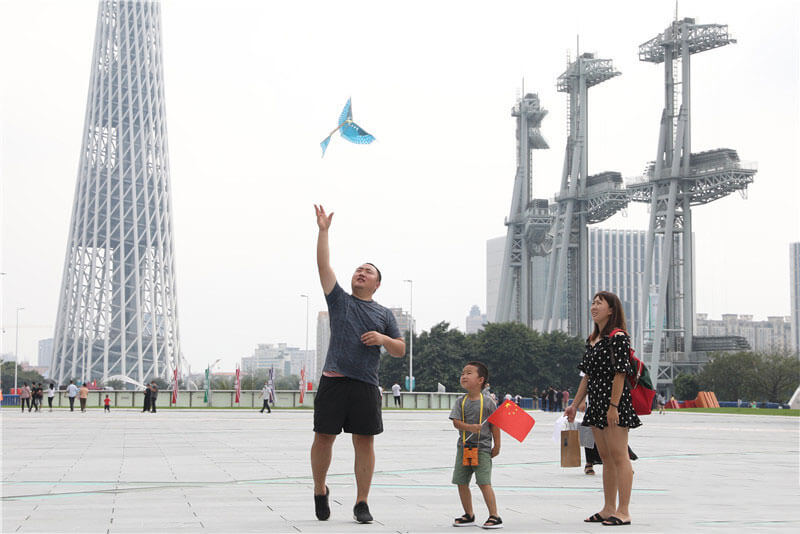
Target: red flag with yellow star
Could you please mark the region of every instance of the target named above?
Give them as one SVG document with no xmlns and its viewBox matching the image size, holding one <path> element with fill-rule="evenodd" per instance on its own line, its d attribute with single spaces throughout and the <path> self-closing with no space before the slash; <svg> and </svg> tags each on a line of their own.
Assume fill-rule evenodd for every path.
<svg viewBox="0 0 800 534">
<path fill-rule="evenodd" d="M 514 402 L 507 400 L 491 414 L 487 421 L 501 429 L 516 439 L 521 442 L 525 439 L 535 423 L 534 419 Z"/>
</svg>

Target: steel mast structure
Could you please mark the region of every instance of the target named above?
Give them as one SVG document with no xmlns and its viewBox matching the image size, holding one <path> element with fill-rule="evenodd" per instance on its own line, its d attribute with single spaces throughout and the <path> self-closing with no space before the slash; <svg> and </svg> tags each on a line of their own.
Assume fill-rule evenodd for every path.
<svg viewBox="0 0 800 534">
<path fill-rule="evenodd" d="M 60 383 L 73 378 L 84 381 L 120 375 L 140 383 L 154 377 L 169 378 L 179 363 L 180 350 L 175 282 L 172 213 L 162 65 L 160 7 L 157 1 L 103 0 L 99 6 L 81 155 L 60 293 L 50 376 Z"/>
<path fill-rule="evenodd" d="M 665 87 L 665 104 L 661 119 L 656 159 L 648 165 L 643 182 L 627 184 L 632 200 L 651 203 L 642 288 L 645 293 L 640 311 L 642 323 L 647 325 L 655 236 L 663 234 L 663 240 L 655 319 L 645 331 L 652 334 L 649 365 L 653 376 L 663 382 L 670 382 L 674 364 L 691 358 L 692 352 L 703 348 L 694 346 L 693 339 L 694 304 L 693 249 L 691 206 L 708 203 L 736 191 L 744 191 L 756 172 L 754 165 L 742 165 L 735 150 L 721 149 L 691 154 L 691 104 L 690 61 L 693 54 L 735 43 L 728 33 L 727 25 L 714 24 L 700 25 L 690 18 L 673 22 L 665 31 L 639 47 L 639 60 L 664 65 Z"/>
<path fill-rule="evenodd" d="M 540 132 L 541 123 L 547 112 L 541 105 L 537 94 L 528 93 L 518 100 L 511 113 L 517 120 L 517 167 L 510 213 L 505 222 L 507 233 L 503 259 L 496 317 L 497 322 L 518 322 L 532 327 L 534 294 L 531 273 L 533 257 L 546 255 L 547 232 L 552 222 L 547 199 L 532 199 L 532 150 L 550 148 Z"/>
<path fill-rule="evenodd" d="M 607 172 L 594 176 L 588 176 L 588 89 L 621 74 L 613 68 L 612 60 L 595 58 L 590 52 L 578 56 L 557 79 L 557 91 L 568 93 L 568 134 L 560 192 L 556 197 L 557 209 L 552 228 L 553 244 L 548 267 L 547 286 L 543 320 L 543 331 L 548 332 L 557 329 L 565 330 L 571 335 L 585 336 L 589 332 L 588 257 L 588 225 L 603 221 L 628 204 L 628 196 L 623 186 L 620 172 Z M 566 329 L 561 323 L 564 283 L 567 291 Z"/>
</svg>

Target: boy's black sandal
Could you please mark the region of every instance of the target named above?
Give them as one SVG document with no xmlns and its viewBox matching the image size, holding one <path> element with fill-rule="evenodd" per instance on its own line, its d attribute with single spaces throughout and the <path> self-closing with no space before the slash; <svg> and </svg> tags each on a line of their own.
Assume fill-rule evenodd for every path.
<svg viewBox="0 0 800 534">
<path fill-rule="evenodd" d="M 454 519 L 453 524 L 454 527 L 470 526 L 474 525 L 475 519 L 474 515 L 471 516 L 465 513 L 465 514 L 458 518 Z"/>
<path fill-rule="evenodd" d="M 498 516 L 490 515 L 486 522 L 482 526 L 482 528 L 487 529 L 498 529 L 503 527 L 502 519 Z"/>
</svg>

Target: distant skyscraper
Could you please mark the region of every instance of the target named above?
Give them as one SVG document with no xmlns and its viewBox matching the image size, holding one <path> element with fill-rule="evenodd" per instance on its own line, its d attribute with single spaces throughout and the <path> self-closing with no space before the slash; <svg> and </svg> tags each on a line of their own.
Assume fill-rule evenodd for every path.
<svg viewBox="0 0 800 534">
<path fill-rule="evenodd" d="M 287 375 L 299 375 L 302 368 L 306 365 L 306 371 L 311 378 L 314 374 L 315 360 L 315 351 L 311 350 L 307 352 L 297 347 L 292 347 L 285 343 L 275 344 L 257 344 L 252 356 L 242 358 L 241 365 L 242 370 L 249 373 L 274 369 L 276 376 Z"/>
<path fill-rule="evenodd" d="M 314 375 L 314 381 L 318 384 L 322 373 L 327 353 L 330 337 L 330 326 L 329 315 L 327 311 L 320 311 L 318 314 L 316 336 L 316 371 Z"/>
<path fill-rule="evenodd" d="M 472 305 L 469 315 L 466 318 L 466 334 L 473 334 L 483 329 L 483 326 L 488 323 L 486 314 L 481 314 L 480 308 L 476 305 Z"/>
<path fill-rule="evenodd" d="M 790 281 L 791 303 L 791 333 L 792 347 L 796 354 L 800 353 L 800 242 L 790 243 Z"/>
<path fill-rule="evenodd" d="M 641 280 L 644 267 L 646 231 L 589 228 L 589 298 L 599 291 L 603 290 L 615 293 L 621 300 L 626 317 L 628 329 L 637 345 L 649 336 L 642 330 L 653 325 L 640 325 L 637 320 L 640 316 L 639 311 L 642 298 L 647 298 L 648 292 L 641 288 Z M 660 265 L 661 244 L 664 236 L 658 235 L 654 249 L 654 265 Z M 659 276 L 659 269 L 653 269 L 654 277 L 651 288 L 658 288 Z M 649 305 L 653 312 L 650 316 L 655 317 L 655 309 L 654 302 L 656 295 L 652 294 L 649 299 Z M 683 234 L 677 234 L 676 239 L 680 242 Z M 583 312 L 589 314 L 588 308 Z"/>
<path fill-rule="evenodd" d="M 503 236 L 487 240 L 486 245 L 486 302 L 487 318 L 489 322 L 495 322 L 503 260 L 506 237 Z"/>
<path fill-rule="evenodd" d="M 778 352 L 791 350 L 791 335 L 792 331 L 789 317 L 777 316 L 769 316 L 763 321 L 754 320 L 752 315 L 738 314 L 722 314 L 720 320 L 709 319 L 706 313 L 698 313 L 695 320 L 697 336 L 710 336 L 714 337 L 731 336 L 739 336 L 745 338 L 751 349 L 758 352 Z"/>
<path fill-rule="evenodd" d="M 168 378 L 179 363 L 180 350 L 175 282 L 172 216 L 161 46 L 160 5 L 155 1 L 104 0 L 99 3 L 95 40 L 81 152 L 54 337 L 54 354 L 50 376 L 62 384 L 72 378 L 85 381 L 123 375 L 141 382 L 156 377 Z"/>
<path fill-rule="evenodd" d="M 389 309 L 394 316 L 396 321 L 402 337 L 404 338 L 406 334 L 409 330 L 411 325 L 412 319 L 409 312 L 405 311 L 400 307 L 393 307 Z M 415 323 L 414 321 L 414 332 L 417 333 Z"/>
<path fill-rule="evenodd" d="M 49 368 L 51 364 L 53 351 L 53 338 L 49 338 L 38 341 L 38 354 L 37 365 L 40 367 L 44 367 Z"/>
</svg>

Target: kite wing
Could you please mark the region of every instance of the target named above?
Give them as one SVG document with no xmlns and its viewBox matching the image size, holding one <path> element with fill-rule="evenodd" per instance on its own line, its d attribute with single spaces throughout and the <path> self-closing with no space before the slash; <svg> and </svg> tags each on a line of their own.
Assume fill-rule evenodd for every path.
<svg viewBox="0 0 800 534">
<path fill-rule="evenodd" d="M 352 119 L 351 99 L 349 98 L 341 113 L 337 124 L 340 127 L 347 121 Z"/>
<path fill-rule="evenodd" d="M 341 128 L 341 135 L 347 140 L 356 144 L 369 144 L 375 140 L 375 137 L 368 133 L 355 123 L 351 121 L 347 121 Z"/>
<path fill-rule="evenodd" d="M 320 143 L 322 150 L 322 155 L 324 158 L 325 153 L 332 136 L 332 134 L 327 137 Z"/>
</svg>

